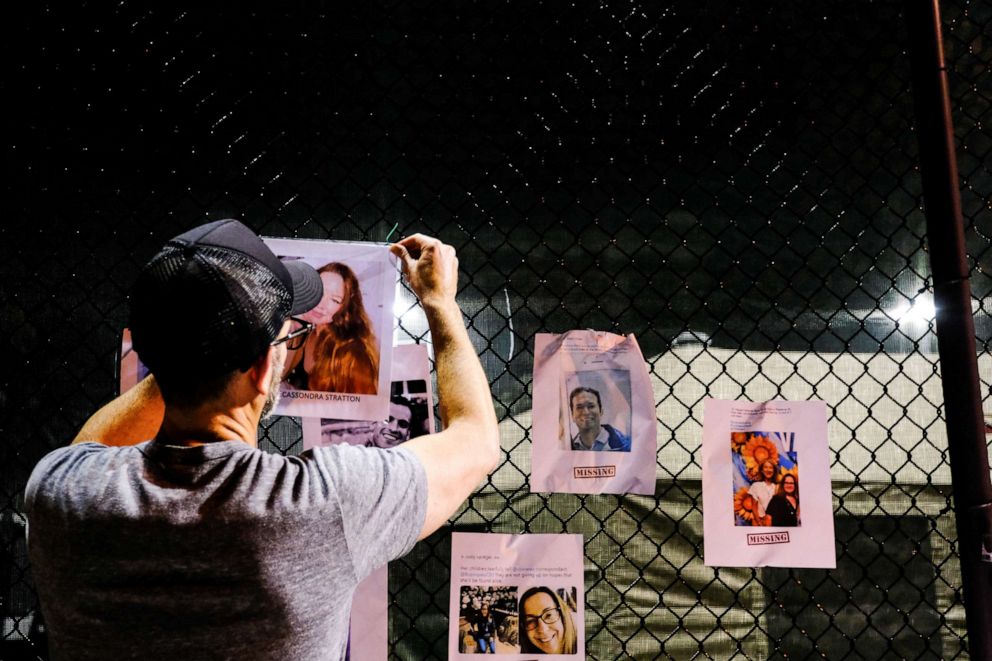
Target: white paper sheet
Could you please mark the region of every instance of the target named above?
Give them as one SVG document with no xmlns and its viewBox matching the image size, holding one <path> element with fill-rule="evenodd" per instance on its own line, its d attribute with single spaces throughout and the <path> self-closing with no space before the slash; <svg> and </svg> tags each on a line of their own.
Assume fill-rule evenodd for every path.
<svg viewBox="0 0 992 661">
<path fill-rule="evenodd" d="M 383 566 L 376 570 L 358 585 L 353 598 L 349 632 L 348 659 L 356 661 L 385 661 L 388 657 L 388 567 Z"/>
<path fill-rule="evenodd" d="M 384 447 L 395 446 L 390 429 L 397 430 L 399 420 L 410 420 L 409 439 L 434 431 L 433 402 L 428 351 L 426 346 L 409 344 L 393 347 L 392 390 L 404 401 L 415 405 L 408 416 L 402 408 L 397 410 L 391 401 L 391 420 L 369 422 L 311 418 L 302 418 L 304 449 L 343 443 Z M 384 661 L 388 656 L 388 567 L 381 567 L 360 583 L 353 598 L 350 628 L 350 659 Z"/>
<path fill-rule="evenodd" d="M 449 641 L 449 659 L 462 659 L 478 653 L 496 654 L 509 661 L 531 660 L 553 655 L 559 659 L 584 659 L 584 602 L 583 539 L 581 535 L 561 534 L 540 534 L 518 535 L 471 533 L 452 533 L 452 544 Z"/>
<path fill-rule="evenodd" d="M 129 329 L 123 328 L 122 338 L 118 368 L 119 394 L 124 393 L 146 377 L 149 373 L 147 367 L 141 362 L 133 348 L 131 336 Z"/>
<path fill-rule="evenodd" d="M 323 356 L 306 355 L 308 348 L 313 352 L 320 328 L 315 330 L 300 353 L 290 352 L 288 359 L 291 368 L 282 385 L 280 402 L 275 410 L 276 414 L 359 420 L 378 420 L 388 417 L 390 372 L 392 359 L 393 309 L 399 273 L 396 259 L 383 244 L 268 238 L 262 238 L 281 260 L 302 260 L 319 270 L 333 263 L 344 264 L 357 279 L 364 310 L 372 326 L 374 352 L 378 353 L 378 369 L 372 377 L 369 392 L 326 391 L 311 389 L 317 367 L 331 360 L 332 349 L 344 353 L 345 342 L 327 345 Z M 352 353 L 361 351 L 367 355 L 357 334 L 345 330 L 345 340 L 355 340 L 349 346 Z M 342 311 L 333 315 L 331 324 L 341 328 Z M 330 370 L 339 374 L 346 370 Z M 305 378 L 308 382 L 305 387 L 301 384 Z M 295 360 L 301 363 L 293 367 Z"/>
<path fill-rule="evenodd" d="M 318 418 L 305 418 L 301 420 L 305 450 L 314 447 L 343 443 L 381 447 L 390 447 L 427 433 L 434 433 L 433 398 L 428 351 L 425 345 L 406 344 L 393 347 L 393 362 L 391 372 L 391 396 L 389 414 L 382 419 L 373 421 Z M 409 426 L 400 428 L 404 420 L 409 422 Z"/>
<path fill-rule="evenodd" d="M 704 562 L 708 566 L 759 566 L 836 568 L 836 560 L 826 421 L 826 404 L 821 401 L 791 401 L 777 400 L 755 403 L 708 399 L 704 402 L 703 465 Z"/>
<path fill-rule="evenodd" d="M 576 330 L 562 335 L 538 334 L 535 340 L 531 491 L 542 492 L 655 494 L 657 440 L 654 399 L 647 368 L 634 335 L 623 336 L 591 330 Z"/>
</svg>

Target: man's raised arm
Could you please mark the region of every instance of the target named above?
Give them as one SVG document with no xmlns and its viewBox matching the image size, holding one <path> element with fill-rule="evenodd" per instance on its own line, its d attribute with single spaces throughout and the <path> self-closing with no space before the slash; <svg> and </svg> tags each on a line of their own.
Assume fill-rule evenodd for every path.
<svg viewBox="0 0 992 661">
<path fill-rule="evenodd" d="M 496 466 L 500 455 L 499 432 L 488 383 L 477 355 L 469 340 L 460 310 L 456 303 L 458 261 L 453 248 L 435 239 L 418 234 L 394 244 L 391 249 L 402 261 L 404 273 L 423 307 L 431 330 L 437 371 L 439 405 L 444 431 L 412 440 L 403 445 L 418 457 L 427 472 L 428 500 L 425 522 L 420 535 L 421 540 L 443 524 Z"/>
<path fill-rule="evenodd" d="M 94 441 L 109 445 L 132 445 L 154 438 L 162 424 L 165 407 L 156 380 L 150 375 L 135 386 L 99 409 L 89 418 L 75 438 L 73 444 L 89 441 Z"/>
</svg>

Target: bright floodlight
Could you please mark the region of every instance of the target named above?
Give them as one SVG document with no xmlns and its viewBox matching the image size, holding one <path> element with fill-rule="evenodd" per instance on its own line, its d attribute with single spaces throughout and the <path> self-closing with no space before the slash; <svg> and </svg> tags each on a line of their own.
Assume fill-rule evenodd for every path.
<svg viewBox="0 0 992 661">
<path fill-rule="evenodd" d="M 920 296 L 912 301 L 904 302 L 894 308 L 891 313 L 892 317 L 899 323 L 928 323 L 935 318 L 935 309 L 933 301 L 930 296 Z"/>
</svg>

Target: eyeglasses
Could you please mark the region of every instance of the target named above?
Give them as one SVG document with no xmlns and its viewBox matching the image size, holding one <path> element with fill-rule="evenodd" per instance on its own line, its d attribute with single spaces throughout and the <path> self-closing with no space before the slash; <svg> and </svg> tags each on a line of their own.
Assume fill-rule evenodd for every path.
<svg viewBox="0 0 992 661">
<path fill-rule="evenodd" d="M 539 620 L 549 625 L 556 623 L 561 619 L 561 613 L 557 607 L 549 607 L 537 616 L 525 615 L 525 626 L 527 630 L 533 630 L 537 628 Z"/>
<path fill-rule="evenodd" d="M 271 342 L 271 346 L 276 346 L 285 343 L 288 350 L 296 350 L 302 347 L 308 334 L 314 330 L 314 324 L 295 317 L 289 317 L 290 321 L 297 325 L 296 329 L 291 331 L 286 335 Z"/>
</svg>

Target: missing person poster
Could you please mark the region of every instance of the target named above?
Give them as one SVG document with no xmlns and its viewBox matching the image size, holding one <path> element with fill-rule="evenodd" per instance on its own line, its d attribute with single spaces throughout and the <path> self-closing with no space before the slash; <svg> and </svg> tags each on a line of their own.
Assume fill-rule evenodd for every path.
<svg viewBox="0 0 992 661">
<path fill-rule="evenodd" d="M 351 421 L 332 419 L 302 418 L 304 449 L 343 443 L 371 447 L 390 448 L 422 435 L 435 432 L 429 358 L 426 345 L 398 345 L 393 348 L 392 381 L 389 416 L 381 421 Z M 349 639 L 349 658 L 357 660 L 388 658 L 388 567 L 380 567 L 359 584 L 353 597 Z"/>
<path fill-rule="evenodd" d="M 826 421 L 826 404 L 821 401 L 772 401 L 755 403 L 707 399 L 704 403 L 703 462 L 704 563 L 709 566 L 836 568 L 836 560 Z"/>
<path fill-rule="evenodd" d="M 141 362 L 133 348 L 131 336 L 129 329 L 124 327 L 122 335 L 122 341 L 117 363 L 118 368 L 119 394 L 123 393 L 136 385 L 150 373 L 147 367 Z"/>
<path fill-rule="evenodd" d="M 393 327 L 393 307 L 399 275 L 398 263 L 385 244 L 290 239 L 264 238 L 267 245 L 282 261 L 301 260 L 317 269 L 325 291 L 317 306 L 298 317 L 313 324 L 314 328 L 300 347 L 288 350 L 280 392 L 280 400 L 275 410 L 276 414 L 356 420 L 379 420 L 388 416 Z"/>
<path fill-rule="evenodd" d="M 509 661 L 533 660 L 548 655 L 564 659 L 584 659 L 584 594 L 583 539 L 581 535 L 561 534 L 535 534 L 521 535 L 470 533 L 453 533 L 450 592 L 449 659 L 460 659 L 476 654 L 500 655 Z"/>
<path fill-rule="evenodd" d="M 563 335 L 537 334 L 535 341 L 534 394 L 533 399 L 532 490 L 538 492 L 654 494 L 657 450 L 655 404 L 647 368 L 635 337 L 588 330 L 576 330 Z"/>
<path fill-rule="evenodd" d="M 349 630 L 348 654 L 345 659 L 358 661 L 371 660 L 380 660 L 385 661 L 388 657 L 388 567 L 384 566 L 377 569 L 357 586 L 353 597 Z"/>
<path fill-rule="evenodd" d="M 304 450 L 314 447 L 345 443 L 373 447 L 390 448 L 422 435 L 434 433 L 433 399 L 428 351 L 425 344 L 407 344 L 394 347 L 388 416 L 373 421 L 318 418 L 302 418 Z"/>
</svg>

